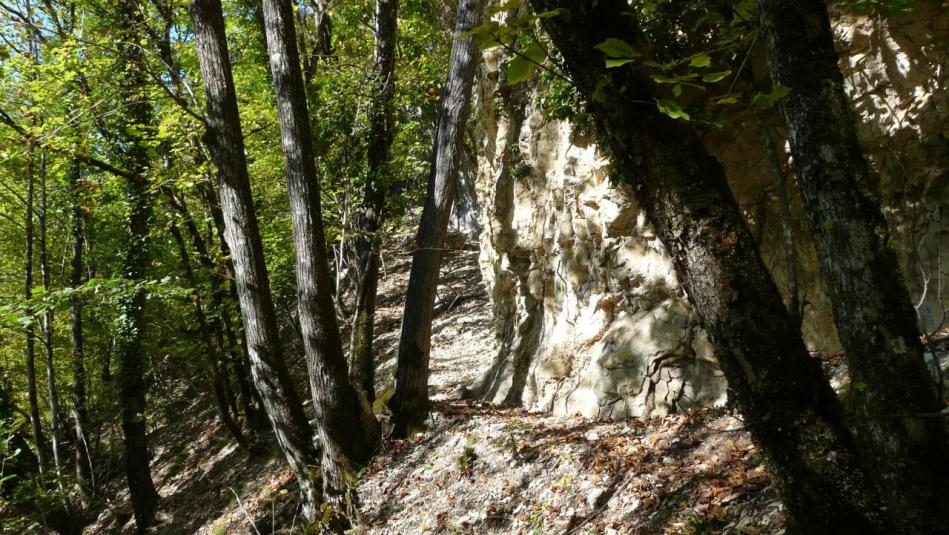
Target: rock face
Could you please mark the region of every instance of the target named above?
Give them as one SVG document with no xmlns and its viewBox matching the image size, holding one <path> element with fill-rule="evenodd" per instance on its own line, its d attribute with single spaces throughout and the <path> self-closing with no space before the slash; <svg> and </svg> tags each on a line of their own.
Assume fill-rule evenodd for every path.
<svg viewBox="0 0 949 535">
<path fill-rule="evenodd" d="M 539 94 L 530 83 L 507 87 L 499 70 L 503 55 L 497 49 L 486 51 L 479 89 L 476 189 L 480 211 L 481 272 L 492 299 L 501 348 L 490 370 L 472 392 L 483 399 L 557 413 L 601 417 L 645 416 L 724 402 L 726 386 L 706 334 L 698 326 L 663 248 L 652 232 L 629 187 L 612 183 L 607 158 L 565 121 L 547 120 L 539 108 Z M 949 187 L 946 128 L 949 111 L 944 86 L 949 17 L 936 1 L 917 2 L 912 14 L 889 17 L 837 16 L 836 27 L 844 71 L 860 125 L 859 131 L 867 155 L 881 180 L 875 186 L 893 226 L 896 248 L 901 251 L 914 298 L 921 300 L 921 318 L 926 329 L 938 328 L 945 300 L 939 293 L 939 262 L 949 266 Z M 774 112 L 769 115 L 736 114 L 727 129 L 706 136 L 707 146 L 724 164 L 734 191 L 758 236 L 762 254 L 783 291 L 787 289 L 786 264 L 774 169 L 762 142 L 762 127 L 776 136 L 781 164 L 787 164 L 779 122 Z M 830 354 L 839 350 L 829 304 L 820 282 L 816 258 L 802 218 L 796 190 L 791 179 L 788 194 L 800 291 L 804 306 L 804 336 L 812 349 Z M 765 66 L 749 62 L 756 76 L 767 76 Z"/>
</svg>

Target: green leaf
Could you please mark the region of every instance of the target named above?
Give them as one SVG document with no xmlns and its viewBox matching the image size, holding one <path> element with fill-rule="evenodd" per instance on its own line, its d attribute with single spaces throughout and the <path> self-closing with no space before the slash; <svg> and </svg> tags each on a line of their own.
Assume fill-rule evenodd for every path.
<svg viewBox="0 0 949 535">
<path fill-rule="evenodd" d="M 680 96 L 682 92 L 682 88 L 681 84 L 677 84 L 672 88 L 672 92 L 675 97 L 679 97 Z"/>
<path fill-rule="evenodd" d="M 521 54 L 525 56 L 530 60 L 538 64 L 546 59 L 546 54 L 544 50 L 538 43 L 534 42 L 519 52 Z"/>
<path fill-rule="evenodd" d="M 820 227 L 823 231 L 828 232 L 832 229 L 834 224 L 833 220 L 829 219 L 827 219 L 821 223 Z"/>
<path fill-rule="evenodd" d="M 678 103 L 670 99 L 660 99 L 657 104 L 660 111 L 673 119 L 680 119 L 689 120 L 691 116 L 680 107 Z"/>
<path fill-rule="evenodd" d="M 786 96 L 792 91 L 787 87 L 780 84 L 775 84 L 769 93 L 756 93 L 752 98 L 750 102 L 751 106 L 760 110 L 767 109 L 773 107 L 777 101 Z"/>
<path fill-rule="evenodd" d="M 690 73 L 683 75 L 667 76 L 659 74 L 650 74 L 651 78 L 658 83 L 677 83 L 688 80 L 693 79 L 698 77 L 698 75 L 694 73 Z"/>
<path fill-rule="evenodd" d="M 509 61 L 507 71 L 507 85 L 513 85 L 525 81 L 531 78 L 537 67 L 546 57 L 544 50 L 536 42 L 530 44 L 526 48 L 519 50 L 517 55 Z"/>
<path fill-rule="evenodd" d="M 539 19 L 543 19 L 550 18 L 558 16 L 562 17 L 565 21 L 569 22 L 571 17 L 571 13 L 569 9 L 565 8 L 557 8 L 552 10 L 543 12 L 538 14 L 537 17 Z"/>
<path fill-rule="evenodd" d="M 708 83 L 714 83 L 720 81 L 732 73 L 731 69 L 719 72 L 709 73 L 702 76 L 702 81 Z"/>
<path fill-rule="evenodd" d="M 635 58 L 607 58 L 605 61 L 607 68 L 615 68 L 633 62 Z"/>
<path fill-rule="evenodd" d="M 606 102 L 606 90 L 611 84 L 611 80 L 607 77 L 601 77 L 598 82 L 594 92 L 591 97 L 595 102 L 602 103 Z"/>
<path fill-rule="evenodd" d="M 734 93 L 730 93 L 728 94 L 713 98 L 711 102 L 712 105 L 726 105 L 735 104 L 739 102 L 740 94 Z"/>
<path fill-rule="evenodd" d="M 499 45 L 499 40 L 498 36 L 500 28 L 500 24 L 496 21 L 491 21 L 476 27 L 465 33 L 463 37 L 473 37 L 478 47 L 482 49 L 488 49 Z"/>
<path fill-rule="evenodd" d="M 631 45 L 622 39 L 614 38 L 608 38 L 594 47 L 608 56 L 614 58 L 633 58 L 641 56 Z"/>
<path fill-rule="evenodd" d="M 711 58 L 706 54 L 702 53 L 693 57 L 690 62 L 688 66 L 695 67 L 705 67 L 711 64 Z"/>
<path fill-rule="evenodd" d="M 535 70 L 536 65 L 525 58 L 521 56 L 516 56 L 509 61 L 507 68 L 507 85 L 514 85 L 525 81 L 531 78 Z"/>
<path fill-rule="evenodd" d="M 506 2 L 504 2 L 499 6 L 491 11 L 491 14 L 496 14 L 515 9 L 519 8 L 521 4 L 521 0 L 509 0 Z"/>
</svg>

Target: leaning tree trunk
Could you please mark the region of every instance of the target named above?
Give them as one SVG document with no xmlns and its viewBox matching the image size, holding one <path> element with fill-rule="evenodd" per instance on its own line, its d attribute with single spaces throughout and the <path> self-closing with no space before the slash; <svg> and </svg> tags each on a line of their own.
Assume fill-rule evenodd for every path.
<svg viewBox="0 0 949 535">
<path fill-rule="evenodd" d="M 50 409 L 50 431 L 54 466 L 58 472 L 61 466 L 60 449 L 61 432 L 62 428 L 60 420 L 60 405 L 54 363 L 53 330 L 53 308 L 46 308 L 41 326 L 45 356 L 48 401 Z M 40 233 L 39 239 L 41 276 L 44 293 L 50 293 L 51 287 L 47 237 L 48 207 L 46 165 L 45 153 L 40 156 L 40 203 L 41 209 L 38 215 L 39 219 Z"/>
<path fill-rule="evenodd" d="M 432 164 L 425 202 L 416 241 L 402 321 L 397 367 L 396 388 L 389 405 L 393 413 L 394 435 L 405 436 L 414 426 L 420 426 L 426 419 L 429 407 L 428 388 L 430 348 L 435 292 L 438 284 L 441 255 L 449 218 L 456 191 L 466 123 L 469 115 L 473 80 L 480 53 L 472 37 L 465 36 L 481 21 L 485 0 L 459 0 L 453 44 L 449 61 L 448 74 L 440 106 L 438 128 L 435 135 Z"/>
<path fill-rule="evenodd" d="M 367 174 L 361 211 L 356 227 L 357 233 L 356 243 L 358 288 L 351 343 L 351 377 L 354 385 L 371 403 L 375 398 L 375 362 L 373 350 L 374 319 L 380 260 L 380 232 L 385 205 L 389 175 L 390 150 L 393 138 L 393 99 L 395 92 L 395 55 L 398 25 L 399 0 L 376 0 L 376 8 L 374 88 L 369 111 L 370 128 L 367 152 Z"/>
<path fill-rule="evenodd" d="M 608 38 L 627 39 L 645 53 L 644 40 L 625 0 L 531 0 L 538 12 L 566 8 L 569 12 L 544 19 L 544 27 L 559 50 L 574 81 L 586 97 L 618 171 L 633 183 L 635 193 L 670 256 L 691 304 L 715 346 L 730 389 L 730 397 L 744 416 L 745 424 L 769 464 L 771 474 L 788 510 L 790 527 L 796 533 L 886 533 L 872 488 L 868 485 L 852 439 L 842 421 L 840 407 L 816 359 L 809 357 L 799 329 L 789 316 L 771 276 L 761 260 L 752 235 L 730 191 L 721 165 L 709 155 L 692 128 L 663 114 L 652 103 L 657 97 L 651 79 L 633 64 L 606 70 L 603 55 L 594 47 Z"/>
<path fill-rule="evenodd" d="M 759 121 L 761 132 L 762 144 L 768 156 L 775 182 L 775 190 L 778 202 L 782 236 L 782 240 L 785 256 L 787 287 L 789 298 L 787 306 L 792 320 L 800 327 L 803 317 L 798 281 L 797 264 L 797 259 L 788 192 L 788 184 L 787 177 L 778 154 L 778 149 L 769 128 Z"/>
<path fill-rule="evenodd" d="M 931 533 L 949 527 L 949 495 L 944 490 L 949 477 L 946 436 L 941 419 L 932 417 L 943 408 L 927 371 L 917 322 L 879 203 L 868 193 L 872 183 L 869 170 L 861 152 L 837 60 L 826 4 L 820 0 L 760 0 L 759 5 L 762 32 L 774 81 L 790 88 L 792 92 L 778 104 L 788 128 L 790 145 L 810 229 L 815 241 L 823 277 L 831 297 L 835 321 L 849 364 L 856 429 L 890 513 L 902 533 Z"/>
<path fill-rule="evenodd" d="M 88 505 L 91 501 L 93 490 L 93 476 L 88 444 L 89 415 L 87 402 L 84 355 L 83 308 L 83 297 L 76 292 L 70 299 L 72 352 L 71 359 L 73 390 L 73 416 L 75 432 L 75 470 L 81 498 L 84 504 Z M 83 250 L 85 243 L 85 218 L 81 203 L 81 168 L 78 160 L 73 159 L 70 163 L 68 171 L 69 184 L 71 195 L 71 219 L 73 244 L 70 275 L 70 286 L 75 290 L 83 284 Z"/>
<path fill-rule="evenodd" d="M 35 329 L 32 321 L 26 325 L 25 334 L 25 356 L 28 398 L 32 435 L 35 442 L 37 461 L 37 466 L 39 473 L 45 473 L 48 468 L 45 447 L 45 440 L 41 425 L 36 380 L 35 351 Z M 27 182 L 25 224 L 25 244 L 26 248 L 24 266 L 24 296 L 27 301 L 32 300 L 33 278 L 34 230 L 34 164 L 32 160 L 32 151 L 30 151 L 30 160 L 27 165 Z"/>
<path fill-rule="evenodd" d="M 240 350 L 244 344 L 239 343 L 232 327 L 228 307 L 229 296 L 225 287 L 228 282 L 228 277 L 213 260 L 209 251 L 207 241 L 199 229 L 184 200 L 173 191 L 166 188 L 164 192 L 171 207 L 181 217 L 193 244 L 198 262 L 202 269 L 209 274 L 210 290 L 210 313 L 206 314 L 208 327 L 214 341 L 214 350 L 218 352 L 222 360 L 221 364 L 226 390 L 231 391 L 227 370 L 231 369 L 238 388 L 240 406 L 251 429 L 261 430 L 267 425 L 266 418 L 255 405 L 256 395 L 248 378 L 243 355 Z M 215 224 L 221 216 L 214 214 Z M 223 220 L 220 238 L 223 240 Z M 221 251 L 229 258 L 229 251 Z M 216 211 L 220 213 L 219 206 L 215 206 Z"/>
<path fill-rule="evenodd" d="M 319 491 L 310 469 L 317 461 L 317 454 L 312 439 L 312 431 L 284 360 L 263 252 L 263 247 L 251 191 L 237 101 L 227 47 L 227 39 L 220 0 L 191 0 L 190 9 L 199 61 L 204 82 L 208 111 L 206 138 L 218 172 L 217 176 L 226 237 L 234 266 L 238 297 L 245 329 L 252 376 L 279 443 L 301 487 L 304 516 L 310 521 L 315 521 L 321 500 Z"/>
<path fill-rule="evenodd" d="M 225 224 L 218 193 L 213 187 L 201 187 L 201 196 L 205 204 L 206 209 L 210 212 L 218 242 L 219 251 L 224 260 L 224 272 L 220 272 L 218 266 L 213 267 L 218 290 L 222 295 L 214 301 L 221 304 L 221 322 L 228 349 L 228 353 L 241 398 L 241 404 L 250 427 L 256 430 L 261 430 L 269 425 L 266 415 L 258 408 L 264 406 L 256 388 L 252 385 L 247 369 L 249 364 L 247 339 L 243 330 L 232 322 L 230 308 L 231 303 L 239 305 L 236 280 L 236 274 L 229 246 L 227 244 Z"/>
<path fill-rule="evenodd" d="M 225 364 L 223 360 L 223 353 L 220 346 L 216 346 L 212 340 L 213 328 L 204 309 L 204 304 L 199 293 L 199 286 L 191 264 L 190 258 L 184 238 L 177 224 L 173 222 L 170 226 L 169 230 L 177 246 L 180 268 L 189 287 L 190 291 L 189 299 L 192 303 L 196 321 L 198 325 L 198 334 L 206 361 L 203 372 L 210 376 L 211 393 L 221 422 L 241 448 L 246 448 L 250 445 L 235 418 L 236 406 L 233 402 L 233 395 L 229 396 Z"/>
<path fill-rule="evenodd" d="M 124 440 L 124 458 L 126 475 L 137 528 L 142 533 L 153 521 L 159 498 L 152 479 L 147 445 L 145 412 L 147 384 L 145 378 L 147 363 L 143 350 L 143 334 L 145 323 L 146 290 L 142 287 L 149 262 L 148 237 L 152 211 L 147 173 L 150 163 L 148 152 L 140 137 L 131 134 L 134 130 L 150 127 L 153 121 L 151 107 L 146 96 L 147 81 L 144 74 L 144 51 L 138 43 L 141 30 L 146 23 L 137 2 L 120 2 L 117 17 L 117 32 L 122 42 L 118 46 L 121 72 L 118 83 L 118 89 L 124 101 L 124 122 L 121 126 L 122 140 L 126 146 L 123 157 L 128 174 L 126 178 L 126 200 L 128 207 L 125 253 L 122 263 L 122 278 L 129 286 L 120 302 L 121 314 L 116 331 L 116 379 Z"/>
<path fill-rule="evenodd" d="M 378 446 L 379 426 L 366 400 L 361 400 L 349 380 L 334 306 L 323 232 L 319 187 L 303 78 L 296 46 L 292 10 L 289 0 L 264 0 L 264 18 L 274 86 L 279 114 L 296 255 L 296 273 L 299 315 L 318 430 L 323 448 L 324 491 L 329 502 L 337 502 L 346 488 L 347 471 L 367 462 Z"/>
</svg>

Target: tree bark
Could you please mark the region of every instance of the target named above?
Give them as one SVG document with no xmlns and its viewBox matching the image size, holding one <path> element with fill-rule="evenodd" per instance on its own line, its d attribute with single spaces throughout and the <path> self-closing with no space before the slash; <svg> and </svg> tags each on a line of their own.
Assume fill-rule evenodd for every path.
<svg viewBox="0 0 949 535">
<path fill-rule="evenodd" d="M 45 446 L 45 439 L 42 428 L 40 417 L 36 380 L 35 349 L 35 330 L 32 319 L 25 329 L 25 355 L 29 409 L 32 435 L 35 442 L 37 461 L 37 467 L 40 474 L 45 473 L 48 467 Z M 30 150 L 30 159 L 27 165 L 27 181 L 25 227 L 24 295 L 27 301 L 32 300 L 33 276 L 34 232 L 34 173 L 35 169 Z"/>
<path fill-rule="evenodd" d="M 347 472 L 366 463 L 378 447 L 379 425 L 365 400 L 361 400 L 349 380 L 334 306 L 322 224 L 318 179 L 303 80 L 295 42 L 292 12 L 289 0 L 264 0 L 264 17 L 270 60 L 279 115 L 296 255 L 296 274 L 298 297 L 298 310 L 318 431 L 323 447 L 324 492 L 328 501 L 338 503 L 346 489 Z"/>
<path fill-rule="evenodd" d="M 44 312 L 41 328 L 45 353 L 45 361 L 48 401 L 50 409 L 50 431 L 54 466 L 58 472 L 61 466 L 60 445 L 62 429 L 60 418 L 60 405 L 54 363 L 53 328 L 53 308 L 47 308 Z M 40 201 L 41 209 L 38 214 L 38 218 L 40 230 L 39 240 L 41 279 L 45 294 L 49 293 L 51 289 L 49 262 L 47 244 L 48 205 L 47 188 L 46 163 L 45 154 L 40 155 Z"/>
<path fill-rule="evenodd" d="M 778 155 L 778 149 L 773 136 L 768 127 L 759 121 L 759 126 L 761 130 L 762 143 L 768 156 L 775 182 L 775 187 L 778 204 L 782 235 L 782 240 L 785 256 L 785 271 L 789 298 L 787 307 L 792 320 L 800 327 L 803 317 L 803 312 L 800 301 L 800 295 L 797 270 L 797 259 L 790 207 L 790 203 L 787 190 L 788 186 L 787 176 Z"/>
<path fill-rule="evenodd" d="M 81 295 L 75 294 L 70 298 L 72 352 L 71 359 L 73 390 L 73 416 L 76 440 L 75 449 L 75 471 L 82 501 L 86 505 L 90 504 L 94 490 L 92 468 L 88 445 L 89 415 L 88 411 L 84 360 L 83 299 Z M 69 186 L 71 191 L 71 219 L 73 244 L 70 277 L 70 285 L 74 290 L 83 285 L 83 251 L 85 243 L 85 217 L 81 203 L 81 167 L 78 160 L 72 159 L 68 171 Z"/>
<path fill-rule="evenodd" d="M 277 439 L 301 487 L 304 515 L 309 522 L 315 520 L 320 502 L 319 490 L 311 474 L 311 468 L 317 461 L 317 453 L 312 440 L 312 432 L 283 356 L 263 253 L 263 247 L 252 196 L 237 101 L 228 53 L 224 21 L 220 0 L 191 0 L 190 11 L 208 107 L 207 133 L 206 140 L 218 172 L 217 176 L 222 214 L 225 219 L 225 237 L 233 261 L 238 299 L 244 324 L 252 376 Z"/>
<path fill-rule="evenodd" d="M 481 54 L 473 39 L 464 35 L 480 23 L 485 0 L 459 0 L 453 43 L 446 82 L 440 106 L 438 124 L 433 147 L 433 162 L 413 258 L 402 321 L 397 367 L 396 388 L 389 405 L 393 413 L 393 434 L 404 437 L 413 428 L 423 424 L 429 410 L 428 387 L 430 347 L 434 300 L 439 277 L 441 254 L 450 214 L 456 191 L 466 123 L 469 116 L 473 78 Z"/>
<path fill-rule="evenodd" d="M 383 219 L 389 180 L 390 149 L 393 141 L 393 100 L 395 92 L 395 56 L 398 27 L 399 0 L 376 0 L 376 9 L 374 87 L 369 112 L 370 127 L 367 154 L 367 174 L 361 211 L 356 225 L 357 235 L 355 246 L 357 258 L 357 300 L 350 347 L 351 377 L 354 385 L 371 404 L 375 398 L 375 362 L 373 350 L 374 320 L 380 258 L 380 231 Z"/>
<path fill-rule="evenodd" d="M 773 280 L 761 260 L 750 231 L 730 191 L 721 165 L 711 157 L 688 124 L 663 115 L 654 104 L 657 95 L 648 74 L 632 65 L 606 70 L 603 55 L 594 47 L 608 38 L 624 38 L 648 54 L 627 0 L 531 0 L 537 12 L 568 8 L 570 18 L 558 15 L 543 20 L 544 27 L 565 60 L 567 69 L 587 100 L 618 172 L 633 184 L 637 196 L 670 256 L 691 304 L 715 346 L 730 389 L 730 398 L 743 414 L 745 424 L 769 464 L 771 474 L 788 510 L 790 533 L 887 533 L 850 436 L 843 424 L 836 397 L 822 373 L 819 362 L 808 355 L 798 327 L 791 320 Z"/>
<path fill-rule="evenodd" d="M 927 372 L 918 325 L 879 203 L 870 195 L 871 175 L 860 149 L 840 71 L 825 3 L 818 0 L 759 0 L 762 35 L 767 50 L 773 80 L 790 88 L 792 92 L 778 104 L 788 129 L 790 145 L 807 216 L 833 306 L 834 317 L 849 366 L 856 430 L 888 509 L 901 533 L 931 533 L 949 526 L 949 495 L 943 491 L 949 476 L 946 436 L 941 420 L 927 416 L 941 411 L 943 405 Z"/>
<path fill-rule="evenodd" d="M 147 173 L 150 166 L 149 154 L 140 137 L 133 134 L 134 128 L 148 128 L 153 122 L 151 106 L 145 94 L 147 83 L 143 70 L 145 58 L 139 43 L 140 30 L 146 24 L 138 2 L 120 2 L 117 14 L 117 27 L 120 69 L 118 84 L 125 106 L 124 123 L 120 128 L 122 140 L 126 147 L 123 154 L 124 166 L 130 173 L 126 181 L 126 201 L 128 205 L 126 248 L 122 264 L 122 278 L 130 287 L 121 299 L 120 307 L 122 311 L 116 333 L 116 379 L 124 440 L 124 463 L 137 529 L 141 534 L 152 522 L 158 505 L 159 497 L 152 480 L 146 434 L 146 397 L 147 385 L 145 378 L 147 363 L 143 350 L 143 339 L 146 292 L 140 285 L 144 280 L 149 262 L 148 237 L 152 213 Z"/>
</svg>

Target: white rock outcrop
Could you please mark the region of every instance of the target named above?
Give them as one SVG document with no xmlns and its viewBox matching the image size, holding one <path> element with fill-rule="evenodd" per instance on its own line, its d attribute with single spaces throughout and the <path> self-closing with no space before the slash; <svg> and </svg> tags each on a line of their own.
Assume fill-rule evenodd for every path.
<svg viewBox="0 0 949 535">
<path fill-rule="evenodd" d="M 691 311 L 663 248 L 652 232 L 629 187 L 610 182 L 608 161 L 592 142 L 575 133 L 568 122 L 546 120 L 539 109 L 537 90 L 524 84 L 507 88 L 497 73 L 503 55 L 496 49 L 487 51 L 478 90 L 477 170 L 475 183 L 480 211 L 481 268 L 493 304 L 501 349 L 487 375 L 471 392 L 485 399 L 556 413 L 603 417 L 645 416 L 724 402 L 726 386 L 710 344 Z M 924 327 L 937 328 L 946 299 L 936 289 L 946 287 L 945 266 L 949 266 L 949 163 L 946 148 L 949 99 L 945 90 L 949 17 L 938 1 L 920 1 L 910 14 L 886 17 L 837 16 L 835 26 L 844 71 L 866 153 L 881 181 L 875 186 L 891 221 L 914 298 L 919 300 Z M 733 190 L 761 241 L 762 254 L 781 288 L 785 289 L 784 256 L 772 171 L 761 143 L 760 126 L 778 126 L 776 113 L 764 118 L 747 113 L 735 115 L 728 129 L 705 136 L 708 147 L 725 165 Z M 820 283 L 815 254 L 802 217 L 796 191 L 789 191 L 805 314 L 805 338 L 812 349 L 826 353 L 839 351 L 829 305 Z M 759 59 L 756 76 L 768 76 Z"/>
</svg>

